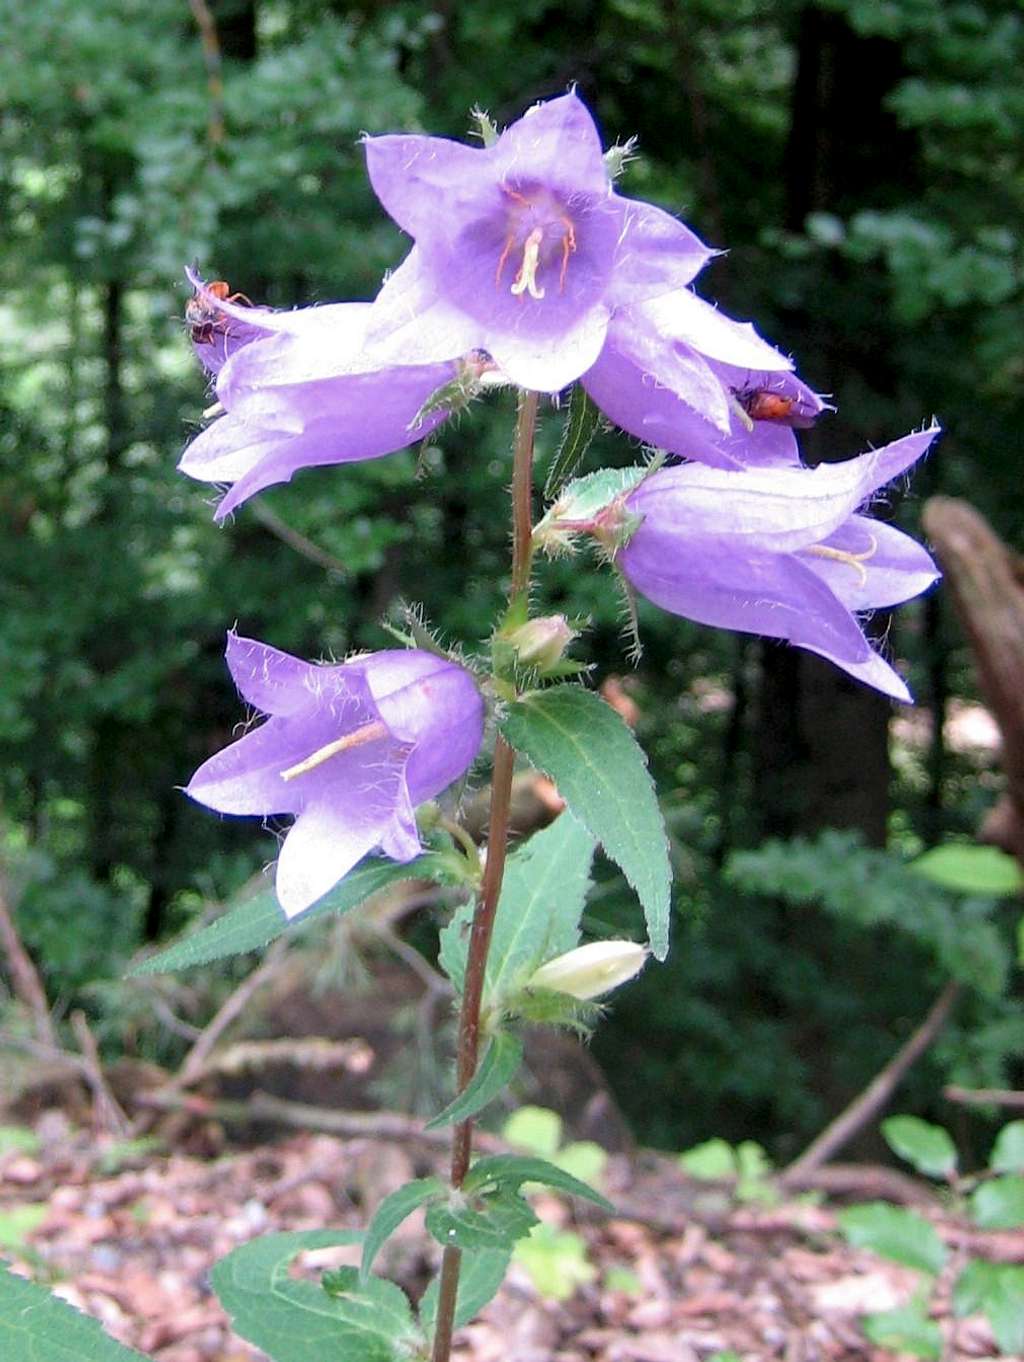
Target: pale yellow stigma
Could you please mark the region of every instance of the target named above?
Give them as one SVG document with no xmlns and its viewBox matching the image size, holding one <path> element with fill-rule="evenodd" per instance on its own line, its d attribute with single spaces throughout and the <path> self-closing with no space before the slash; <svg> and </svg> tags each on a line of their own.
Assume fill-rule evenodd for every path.
<svg viewBox="0 0 1024 1362">
<path fill-rule="evenodd" d="M 813 555 L 843 563 L 854 568 L 859 576 L 859 586 L 863 587 L 867 581 L 867 572 L 863 565 L 867 561 L 873 557 L 877 550 L 877 541 L 872 535 L 868 535 L 870 545 L 868 549 L 860 553 L 854 553 L 821 544 L 811 546 L 803 551 Z"/>
<path fill-rule="evenodd" d="M 302 761 L 280 772 L 281 779 L 290 781 L 320 766 L 334 756 L 351 749 L 375 741 L 388 735 L 388 729 L 382 721 L 376 721 L 365 725 L 320 748 Z"/>
<path fill-rule="evenodd" d="M 543 239 L 543 230 L 537 227 L 530 232 L 524 244 L 522 264 L 511 286 L 511 294 L 520 296 L 527 292 L 536 300 L 542 300 L 545 296 L 545 289 L 538 285 L 536 277 L 539 266 L 540 249 Z"/>
</svg>

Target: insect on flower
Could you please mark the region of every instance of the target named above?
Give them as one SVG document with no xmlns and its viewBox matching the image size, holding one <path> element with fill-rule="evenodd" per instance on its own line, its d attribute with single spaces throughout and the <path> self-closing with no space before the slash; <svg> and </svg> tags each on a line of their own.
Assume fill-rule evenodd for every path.
<svg viewBox="0 0 1024 1362">
<path fill-rule="evenodd" d="M 191 341 L 196 345 L 209 344 L 213 341 L 215 332 L 227 332 L 228 321 L 209 298 L 253 307 L 251 300 L 244 294 L 230 291 L 230 286 L 225 280 L 215 280 L 205 285 L 203 291 L 197 290 L 185 307 L 185 321 L 188 326 Z"/>
<path fill-rule="evenodd" d="M 808 428 L 814 424 L 814 415 L 801 411 L 797 398 L 759 388 L 732 391 L 735 399 L 751 421 L 769 421 L 800 428 Z"/>
</svg>

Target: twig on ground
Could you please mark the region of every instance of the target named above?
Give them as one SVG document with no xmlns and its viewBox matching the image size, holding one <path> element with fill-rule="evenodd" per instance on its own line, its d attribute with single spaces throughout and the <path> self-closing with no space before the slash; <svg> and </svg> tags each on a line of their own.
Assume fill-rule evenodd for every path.
<svg viewBox="0 0 1024 1362">
<path fill-rule="evenodd" d="M 39 1041 L 52 1047 L 59 1048 L 58 1038 L 39 973 L 23 945 L 17 932 L 1 886 L 0 887 L 0 944 L 7 961 L 14 993 L 27 1007 L 32 1017 L 36 1036 Z"/>
<path fill-rule="evenodd" d="M 256 992 L 267 983 L 280 964 L 288 945 L 283 939 L 278 939 L 269 950 L 261 965 L 244 979 L 223 1004 L 201 1033 L 186 1056 L 179 1072 L 169 1085 L 171 1089 L 186 1087 L 194 1083 L 206 1068 L 213 1050 L 225 1032 L 242 1013 Z"/>
<path fill-rule="evenodd" d="M 132 1124 L 111 1091 L 104 1076 L 99 1052 L 85 1015 L 81 1010 L 77 1009 L 71 1013 L 70 1022 L 81 1051 L 82 1061 L 81 1070 L 93 1094 L 93 1111 L 97 1126 L 120 1136 L 128 1135 Z"/>
<path fill-rule="evenodd" d="M 797 1160 L 781 1172 L 779 1182 L 788 1188 L 799 1183 L 829 1160 L 861 1130 L 875 1119 L 912 1065 L 927 1051 L 944 1025 L 961 990 L 959 982 L 949 981 L 920 1025 L 869 1085 L 811 1144 Z"/>
</svg>

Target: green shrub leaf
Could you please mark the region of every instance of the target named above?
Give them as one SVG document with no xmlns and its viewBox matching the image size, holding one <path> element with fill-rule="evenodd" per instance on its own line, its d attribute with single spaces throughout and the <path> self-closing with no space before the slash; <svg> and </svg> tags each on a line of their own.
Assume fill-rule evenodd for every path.
<svg viewBox="0 0 1024 1362">
<path fill-rule="evenodd" d="M 75 1309 L 43 1288 L 12 1273 L 0 1264 L 0 1357 L 15 1362 L 149 1362 L 141 1354 L 120 1344 L 106 1335 L 98 1322 Z"/>
<path fill-rule="evenodd" d="M 390 1235 L 414 1210 L 432 1199 L 443 1197 L 446 1192 L 446 1185 L 439 1177 L 428 1177 L 404 1184 L 382 1200 L 378 1206 L 365 1233 L 360 1271 L 363 1283 L 367 1279 L 377 1254 Z"/>
<path fill-rule="evenodd" d="M 940 1272 L 946 1257 L 946 1250 L 934 1227 L 927 1221 L 912 1212 L 880 1202 L 850 1207 L 838 1214 L 840 1228 L 852 1246 L 867 1249 L 893 1261 L 934 1274 Z"/>
<path fill-rule="evenodd" d="M 957 1152 L 952 1140 L 945 1129 L 914 1116 L 893 1116 L 881 1123 L 882 1134 L 892 1150 L 926 1176 L 944 1178 L 954 1173 L 957 1165 Z"/>
<path fill-rule="evenodd" d="M 523 1056 L 523 1042 L 517 1035 L 507 1031 L 500 1031 L 493 1035 L 481 1062 L 471 1082 L 451 1103 L 427 1123 L 426 1129 L 432 1129 L 459 1122 L 474 1116 L 503 1091 L 519 1069 Z"/>
<path fill-rule="evenodd" d="M 970 1200 L 971 1213 L 978 1226 L 985 1229 L 1015 1229 L 1024 1226 L 1024 1176 L 1012 1175 L 981 1183 L 972 1194 Z"/>
<path fill-rule="evenodd" d="M 964 894 L 1001 897 L 1020 893 L 1024 888 L 1024 873 L 1015 858 L 995 847 L 953 843 L 931 849 L 910 863 L 909 869 L 948 890 Z"/>
<path fill-rule="evenodd" d="M 989 1166 L 991 1170 L 998 1172 L 1024 1172 L 1024 1120 L 1014 1120 L 1003 1126 L 997 1137 L 990 1157 Z"/>
</svg>

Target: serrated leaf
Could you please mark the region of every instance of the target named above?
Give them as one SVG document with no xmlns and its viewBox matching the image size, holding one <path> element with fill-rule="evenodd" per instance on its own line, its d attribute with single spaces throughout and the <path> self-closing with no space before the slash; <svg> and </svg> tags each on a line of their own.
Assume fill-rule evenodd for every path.
<svg viewBox="0 0 1024 1362">
<path fill-rule="evenodd" d="M 209 925 L 135 966 L 129 973 L 133 976 L 160 973 L 202 965 L 218 959 L 262 948 L 289 930 L 300 930 L 319 918 L 332 914 L 341 915 L 357 907 L 374 893 L 400 880 L 438 877 L 439 858 L 430 853 L 404 864 L 376 857 L 358 865 L 329 893 L 307 912 L 290 921 L 285 917 L 272 888 L 260 890 Z"/>
<path fill-rule="evenodd" d="M 448 1203 L 430 1205 L 425 1218 L 428 1232 L 444 1247 L 457 1247 L 463 1250 L 490 1250 L 511 1251 L 516 1241 L 528 1234 L 538 1219 L 527 1202 L 513 1190 L 503 1188 L 481 1199 L 479 1205 L 472 1205 L 468 1197 L 455 1196 Z"/>
<path fill-rule="evenodd" d="M 511 1254 L 506 1250 L 478 1250 L 462 1258 L 453 1327 L 458 1328 L 470 1321 L 495 1295 L 503 1282 Z M 433 1337 L 436 1322 L 439 1280 L 435 1278 L 428 1286 L 420 1302 L 419 1312 L 421 1325 L 427 1337 Z"/>
<path fill-rule="evenodd" d="M 900 1116 L 890 1117 L 881 1123 L 882 1135 L 893 1151 L 924 1175 L 939 1178 L 949 1177 L 957 1167 L 957 1151 L 946 1129 L 913 1116 Z"/>
<path fill-rule="evenodd" d="M 1011 1175 L 985 1182 L 976 1188 L 970 1199 L 971 1214 L 979 1227 L 985 1229 L 1014 1229 L 1024 1226 L 1024 1176 Z"/>
<path fill-rule="evenodd" d="M 515 1191 L 526 1182 L 536 1182 L 559 1191 L 588 1200 L 611 1212 L 615 1209 L 604 1196 L 566 1171 L 545 1160 L 530 1156 L 498 1155 L 478 1160 L 471 1168 L 464 1183 L 466 1193 L 492 1186 Z"/>
<path fill-rule="evenodd" d="M 953 843 L 933 848 L 911 862 L 908 868 L 950 891 L 965 894 L 1001 897 L 1020 893 L 1024 888 L 1024 873 L 1016 859 L 995 847 Z"/>
<path fill-rule="evenodd" d="M 989 1168 L 996 1172 L 1024 1172 L 1024 1120 L 1014 1120 L 1003 1126 L 996 1139 L 989 1161 Z"/>
<path fill-rule="evenodd" d="M 946 1257 L 946 1250 L 934 1227 L 927 1221 L 912 1212 L 880 1202 L 850 1207 L 840 1212 L 837 1218 L 842 1231 L 853 1248 L 865 1248 L 893 1261 L 934 1274 L 940 1272 Z"/>
<path fill-rule="evenodd" d="M 542 962 L 571 949 L 578 943 L 580 919 L 590 884 L 590 866 L 596 841 L 572 815 L 563 813 L 551 826 L 535 834 L 509 857 L 495 918 L 486 970 L 484 1000 L 486 1007 L 499 1007 L 503 999 L 513 996 Z M 457 913 L 441 934 L 439 962 L 458 992 L 462 989 L 472 908 L 468 906 Z"/>
<path fill-rule="evenodd" d="M 41 1287 L 12 1273 L 0 1264 L 0 1357 L 11 1362 L 149 1362 L 141 1354 L 117 1342 L 105 1334 L 100 1324 Z"/>
<path fill-rule="evenodd" d="M 419 1207 L 432 1199 L 444 1196 L 447 1190 L 445 1183 L 439 1177 L 429 1177 L 406 1183 L 384 1198 L 378 1206 L 365 1233 L 360 1271 L 363 1282 L 367 1279 L 377 1254 L 387 1239 L 402 1222 Z"/>
<path fill-rule="evenodd" d="M 570 809 L 621 869 L 643 904 L 653 954 L 663 960 L 668 950 L 671 874 L 665 828 L 645 756 L 621 717 L 599 697 L 576 686 L 560 686 L 527 695 L 510 706 L 499 726 L 508 742 L 553 779 Z"/>
<path fill-rule="evenodd" d="M 363 1243 L 362 1233 L 336 1230 L 286 1232 L 264 1236 L 241 1246 L 215 1265 L 210 1276 L 213 1286 L 237 1333 L 278 1362 L 310 1362 L 311 1357 L 330 1357 L 331 1362 L 396 1362 L 419 1337 L 406 1297 L 394 1284 L 372 1277 L 362 1289 L 328 1294 L 320 1284 L 289 1277 L 289 1266 L 297 1254 L 306 1250 Z M 358 1274 L 353 1268 L 348 1282 L 355 1286 Z"/>
<path fill-rule="evenodd" d="M 463 1121 L 477 1114 L 502 1092 L 518 1071 L 523 1057 L 523 1044 L 519 1036 L 507 1031 L 499 1031 L 492 1038 L 477 1070 L 469 1085 L 445 1108 L 425 1125 L 428 1130 Z"/>
<path fill-rule="evenodd" d="M 879 1346 L 895 1352 L 909 1353 L 915 1356 L 927 1359 L 940 1359 L 942 1355 L 942 1335 L 939 1326 L 929 1318 L 919 1304 L 913 1303 L 896 1309 L 867 1316 L 862 1320 L 862 1326 L 867 1337 Z"/>
<path fill-rule="evenodd" d="M 544 498 L 549 501 L 566 480 L 575 474 L 601 424 L 601 411 L 580 383 L 576 383 L 571 390 L 561 442 L 549 468 L 544 487 Z"/>
</svg>

